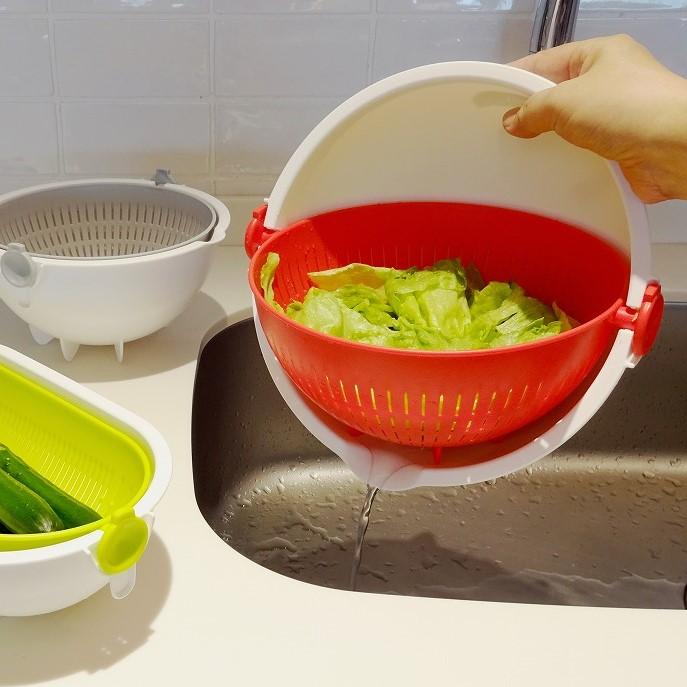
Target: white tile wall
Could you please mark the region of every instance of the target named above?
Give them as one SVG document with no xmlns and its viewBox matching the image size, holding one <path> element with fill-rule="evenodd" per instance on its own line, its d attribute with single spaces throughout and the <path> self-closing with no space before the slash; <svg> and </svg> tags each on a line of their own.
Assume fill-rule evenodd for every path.
<svg viewBox="0 0 687 687">
<path fill-rule="evenodd" d="M 47 19 L 1 16 L 0 21 L 0 81 L 0 94 L 4 96 L 42 96 L 51 95 L 53 90 L 50 57 L 49 26 Z"/>
<path fill-rule="evenodd" d="M 55 105 L 50 102 L 7 102 L 0 105 L 0 131 L 5 132 L 0 138 L 0 175 L 23 175 L 54 174 L 58 172 L 58 156 Z"/>
<path fill-rule="evenodd" d="M 216 22 L 215 45 L 215 76 L 216 92 L 221 95 L 266 96 L 328 96 L 354 93 L 367 83 L 370 20 L 368 15 L 247 15 L 243 14 L 220 19 Z"/>
<path fill-rule="evenodd" d="M 293 142 L 302 140 L 317 123 L 339 103 L 341 99 L 319 98 L 234 98 L 218 100 L 216 107 L 215 144 L 215 171 L 221 175 L 226 173 L 238 176 L 245 174 L 255 175 L 266 174 L 276 177 L 293 151 Z"/>
<path fill-rule="evenodd" d="M 432 62 L 469 59 L 503 61 L 509 61 L 527 52 L 532 25 L 530 17 L 518 15 L 505 16 L 456 13 L 444 16 L 403 14 L 386 15 L 378 17 L 373 69 L 373 79 L 378 79 L 402 70 Z"/>
<path fill-rule="evenodd" d="M 0 13 L 8 12 L 25 13 L 36 13 L 45 12 L 47 9 L 47 0 L 0 0 Z"/>
<path fill-rule="evenodd" d="M 210 11 L 210 0 L 52 0 L 52 9 L 56 12 L 110 12 L 127 11 L 139 13 L 152 12 L 169 12 L 180 13 L 185 12 L 198 13 Z"/>
<path fill-rule="evenodd" d="M 589 13 L 585 13 L 579 20 L 576 31 L 576 38 L 581 39 L 618 33 L 627 33 L 646 45 L 651 49 L 654 55 L 671 69 L 687 77 L 687 14 L 683 17 L 671 14 L 664 18 L 643 16 L 629 16 L 610 18 L 596 17 Z"/>
<path fill-rule="evenodd" d="M 629 12 L 639 14 L 645 14 L 663 13 L 667 10 L 683 9 L 687 8 L 687 0 L 581 0 L 580 5 L 583 12 L 590 10 L 600 13 L 605 13 L 618 15 L 618 11 Z"/>
<path fill-rule="evenodd" d="M 209 26 L 207 20 L 184 20 L 100 18 L 79 20 L 57 20 L 54 27 L 57 76 L 61 96 L 107 97 L 112 98 L 138 96 L 199 96 L 209 94 Z"/>
<path fill-rule="evenodd" d="M 535 0 L 378 0 L 378 13 L 409 13 L 414 14 L 436 12 L 453 13 L 457 10 L 469 10 L 527 12 L 533 11 L 535 6 Z"/>
<path fill-rule="evenodd" d="M 61 105 L 65 172 L 74 175 L 127 174 L 148 175 L 160 167 L 170 168 L 178 176 L 183 174 L 200 175 L 209 173 L 210 109 L 208 103 L 104 103 L 68 102 Z"/>
<path fill-rule="evenodd" d="M 231 240 L 240 243 L 244 221 L 269 192 L 281 168 L 304 135 L 337 103 L 376 78 L 409 67 L 438 60 L 465 59 L 509 60 L 527 52 L 535 0 L 0 0 L 0 192 L 58 177 L 109 175 L 149 175 L 157 166 L 167 166 L 182 181 L 229 199 L 235 220 Z M 687 0 L 583 0 L 578 37 L 623 31 L 636 36 L 670 66 L 687 76 Z M 669 203 L 650 209 L 654 238 L 660 242 L 687 240 L 687 203 Z"/>
<path fill-rule="evenodd" d="M 360 13 L 369 12 L 374 0 L 215 0 L 215 8 L 217 12 L 236 13 L 273 13 L 286 11 L 290 13 L 310 12 L 323 13 Z"/>
</svg>

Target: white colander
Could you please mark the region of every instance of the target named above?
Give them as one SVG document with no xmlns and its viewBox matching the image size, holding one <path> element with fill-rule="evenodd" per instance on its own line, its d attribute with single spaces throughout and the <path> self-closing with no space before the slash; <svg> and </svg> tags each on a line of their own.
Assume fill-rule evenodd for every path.
<svg viewBox="0 0 687 687">
<path fill-rule="evenodd" d="M 123 356 L 123 344 L 158 330 L 179 315 L 201 286 L 207 274 L 212 246 L 224 240 L 230 216 L 222 202 L 203 192 L 173 183 L 168 171 L 158 170 L 152 180 L 104 179 L 69 181 L 30 188 L 0 196 L 0 296 L 12 311 L 29 324 L 34 339 L 41 344 L 59 337 L 64 357 L 71 360 L 81 344 L 114 345 L 119 361 Z"/>
<path fill-rule="evenodd" d="M 163 182 L 162 173 L 158 171 L 154 185 L 142 186 L 138 183 L 72 184 L 44 187 L 9 199 L 0 205 L 0 248 L 7 249 L 14 245 L 21 246 L 30 254 L 60 258 L 80 259 L 128 257 L 165 250 L 208 238 L 216 223 L 217 214 L 213 206 L 198 198 L 178 192 L 170 193 Z M 6 258 L 2 265 L 11 276 L 12 272 Z"/>
<path fill-rule="evenodd" d="M 553 84 L 546 79 L 509 66 L 478 62 L 450 62 L 423 66 L 394 75 L 363 89 L 340 105 L 314 128 L 293 154 L 276 183 L 267 204 L 255 212 L 246 234 L 246 249 L 250 256 L 275 233 L 295 226 L 308 227 L 313 217 L 346 209 L 403 202 L 467 203 L 526 211 L 577 226 L 616 247 L 630 259 L 631 271 L 623 315 L 631 328 L 637 325 L 637 335 L 628 329 L 620 329 L 604 362 L 571 396 L 544 417 L 498 439 L 445 449 L 437 465 L 431 450 L 399 445 L 364 434 L 358 435 L 309 399 L 296 385 L 275 354 L 254 299 L 255 325 L 262 353 L 277 388 L 301 423 L 322 443 L 342 458 L 359 478 L 376 487 L 392 490 L 467 484 L 493 479 L 520 469 L 550 453 L 574 435 L 591 418 L 614 389 L 624 371 L 639 361 L 639 309 L 652 309 L 659 292 L 651 283 L 651 254 L 646 212 L 615 166 L 590 152 L 571 146 L 551 132 L 533 140 L 519 140 L 502 130 L 503 112 Z M 386 264 L 390 249 L 400 254 L 407 249 L 400 240 L 393 249 L 379 245 L 379 264 Z M 386 392 L 369 388 L 372 408 Z M 435 246 L 428 241 L 426 265 L 445 254 L 431 256 Z M 460 399 L 461 378 L 448 378 L 455 386 L 455 398 Z M 421 229 L 431 233 L 433 226 L 430 216 Z M 312 252 L 313 269 L 323 269 Z M 365 405 L 355 385 L 357 406 Z M 398 376 L 410 373 L 399 365 Z M 565 270 L 565 256 L 561 256 L 560 267 Z M 588 269 L 583 263 L 570 269 Z M 460 236 L 459 222 L 452 229 Z"/>
</svg>

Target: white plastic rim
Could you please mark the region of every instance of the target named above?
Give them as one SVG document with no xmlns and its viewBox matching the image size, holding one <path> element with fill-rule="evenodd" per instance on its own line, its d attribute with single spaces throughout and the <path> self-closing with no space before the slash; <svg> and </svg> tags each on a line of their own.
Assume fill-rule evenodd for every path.
<svg viewBox="0 0 687 687">
<path fill-rule="evenodd" d="M 168 258 L 171 252 L 176 256 L 194 252 L 196 249 L 212 245 L 218 245 L 225 241 L 231 218 L 230 213 L 226 205 L 211 195 L 199 190 L 184 186 L 168 184 L 164 188 L 172 186 L 177 190 L 182 189 L 184 193 L 198 199 L 210 206 L 216 218 L 211 234 L 207 240 L 191 240 L 162 250 L 128 256 L 119 256 L 92 258 L 79 258 L 60 256 L 51 256 L 26 252 L 36 265 L 47 264 L 60 264 L 74 268 L 124 264 L 133 262 L 140 263 L 152 263 Z M 154 186 L 153 182 L 142 180 L 114 179 L 94 179 L 88 181 L 94 184 L 103 183 L 116 183 L 146 185 Z M 8 196 L 25 191 L 33 191 L 41 189 L 52 185 L 45 185 L 23 190 L 0 196 L 0 205 Z M 82 185 L 82 182 L 64 182 L 67 184 Z M 0 256 L 7 251 L 0 245 Z"/>
<path fill-rule="evenodd" d="M 476 483 L 497 478 L 521 469 L 544 457 L 563 444 L 585 425 L 606 400 L 617 384 L 626 368 L 634 366 L 638 360 L 631 352 L 633 332 L 626 330 L 619 330 L 613 346 L 600 371 L 580 400 L 571 410 L 533 440 L 524 440 L 522 445 L 485 461 L 456 467 L 428 466 L 428 450 L 394 445 L 363 435 L 353 439 L 343 425 L 309 401 L 287 376 L 268 344 L 253 299 L 253 312 L 259 344 L 270 373 L 281 395 L 302 424 L 322 443 L 346 462 L 359 479 L 373 486 L 390 490 L 405 490 L 420 486 L 452 486 Z M 303 202 L 299 210 L 297 202 L 286 209 L 292 189 L 313 159 L 331 144 L 331 139 L 357 116 L 393 94 L 428 84 L 450 80 L 477 81 L 504 86 L 518 91 L 523 98 L 553 86 L 547 79 L 509 66 L 478 62 L 450 62 L 424 66 L 394 75 L 370 86 L 345 101 L 315 127 L 292 156 L 278 180 L 268 203 L 265 226 L 271 229 L 283 229 L 299 219 L 342 207 L 334 199 L 330 207 Z M 635 308 L 639 306 L 651 276 L 651 252 L 646 208 L 633 193 L 616 164 L 602 161 L 622 204 L 626 223 L 631 263 L 631 273 L 626 303 Z M 442 454 L 447 463 L 460 456 L 462 448 L 446 448 Z M 353 198 L 352 204 L 366 204 L 376 200 L 363 194 Z M 471 202 L 467 197 L 444 197 L 446 201 Z M 402 197 L 395 200 L 422 200 L 426 198 Z M 527 427 L 519 432 L 525 436 L 528 431 Z M 509 439 L 519 436 L 517 431 Z"/>
<path fill-rule="evenodd" d="M 168 445 L 160 433 L 148 423 L 129 411 L 113 403 L 91 390 L 10 348 L 0 345 L 0 361 L 45 386 L 51 389 L 97 415 L 107 417 L 110 422 L 114 422 L 136 437 L 149 448 L 154 462 L 154 473 L 148 488 L 134 507 L 134 511 L 137 516 L 150 520 L 152 512 L 163 496 L 170 482 L 172 473 L 172 459 Z M 103 530 L 96 530 L 80 537 L 45 547 L 0 553 L 0 567 L 43 562 L 83 551 L 92 551 L 103 535 Z"/>
<path fill-rule="evenodd" d="M 222 223 L 220 219 L 222 208 L 226 211 L 225 205 L 209 194 L 187 186 L 173 183 L 157 184 L 151 180 L 144 179 L 112 178 L 94 178 L 55 182 L 27 187 L 0 195 L 0 207 L 8 203 L 35 195 L 57 190 L 81 188 L 94 188 L 100 186 L 135 186 L 144 188 L 157 189 L 163 192 L 171 192 L 197 200 L 210 211 L 212 219 L 210 225 L 197 235 L 187 240 L 174 245 L 145 253 L 140 253 L 128 256 L 110 256 L 97 258 L 66 256 L 54 256 L 28 251 L 27 254 L 34 258 L 61 261 L 92 262 L 99 260 L 106 261 L 132 259 L 176 249 L 200 241 L 205 241 L 207 237 L 214 238 L 213 233 L 217 228 L 221 231 Z M 0 244 L 0 251 L 5 251 L 7 246 Z M 226 225 L 224 231 L 226 235 Z"/>
<path fill-rule="evenodd" d="M 332 111 L 310 132 L 290 158 L 279 177 L 269 198 L 264 224 L 266 228 L 280 230 L 305 217 L 348 206 L 379 202 L 374 196 L 362 196 L 352 199 L 343 192 L 347 202 L 342 205 L 335 196 L 311 202 L 296 199 L 294 209 L 292 196 L 294 187 L 318 155 L 328 153 L 333 139 L 372 108 L 385 101 L 391 96 L 441 82 L 476 82 L 507 88 L 517 92 L 522 100 L 537 92 L 553 87 L 554 83 L 542 77 L 511 66 L 484 62 L 464 61 L 438 63 L 415 68 L 390 76 L 367 87 L 351 97 Z M 651 273 L 650 239 L 646 209 L 639 199 L 632 192 L 617 165 L 592 155 L 606 169 L 621 200 L 627 224 L 628 245 L 621 247 L 630 249 L 632 272 L 626 303 L 635 308 L 640 304 Z M 540 214 L 575 223 L 597 234 L 597 228 L 588 226 L 585 222 L 559 216 L 553 211 Z M 566 155 L 591 155 L 565 143 L 554 137 Z M 458 194 L 444 197 L 446 201 L 471 202 L 471 198 Z M 428 198 L 413 196 L 397 198 L 393 200 L 441 200 L 434 196 Z M 501 205 L 537 212 L 516 202 Z M 364 175 L 357 173 L 348 175 L 353 179 Z M 532 140 L 521 143 L 532 146 Z M 455 125 L 459 126 L 459 114 Z"/>
</svg>

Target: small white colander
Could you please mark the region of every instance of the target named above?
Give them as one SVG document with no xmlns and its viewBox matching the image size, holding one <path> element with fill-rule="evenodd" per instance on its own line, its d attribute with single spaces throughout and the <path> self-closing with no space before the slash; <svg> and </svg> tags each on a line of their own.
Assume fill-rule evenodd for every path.
<svg viewBox="0 0 687 687">
<path fill-rule="evenodd" d="M 122 360 L 124 343 L 144 337 L 167 325 L 187 307 L 207 276 L 213 249 L 224 240 L 230 220 L 228 210 L 219 200 L 199 190 L 175 184 L 166 170 L 158 170 L 152 180 L 120 179 L 89 179 L 55 183 L 0 195 L 0 299 L 29 326 L 34 340 L 42 344 L 58 337 L 64 357 L 71 361 L 80 345 L 114 345 L 118 360 Z"/>
<path fill-rule="evenodd" d="M 165 182 L 172 179 L 160 169 L 154 179 L 156 186 L 145 186 L 130 184 L 69 184 L 36 191 L 0 205 L 0 248 L 5 249 L 14 244 L 22 244 L 27 253 L 43 257 L 77 259 L 102 259 L 126 257 L 163 251 L 208 238 L 217 222 L 217 215 L 213 207 L 199 199 L 165 187 Z"/>
</svg>

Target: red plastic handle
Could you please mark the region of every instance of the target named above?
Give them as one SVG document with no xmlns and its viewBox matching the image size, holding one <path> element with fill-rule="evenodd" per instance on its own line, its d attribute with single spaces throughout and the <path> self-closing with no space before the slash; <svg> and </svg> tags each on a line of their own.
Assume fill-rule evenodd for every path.
<svg viewBox="0 0 687 687">
<path fill-rule="evenodd" d="M 266 237 L 274 233 L 274 231 L 265 228 L 264 223 L 267 211 L 267 205 L 263 204 L 254 210 L 252 214 L 253 219 L 249 223 L 246 229 L 244 240 L 244 245 L 245 251 L 249 258 L 252 258 Z"/>
<path fill-rule="evenodd" d="M 619 308 L 614 318 L 614 323 L 621 328 L 633 330 L 634 334 L 632 342 L 632 353 L 639 357 L 646 355 L 650 350 L 654 343 L 660 328 L 665 305 L 660 284 L 654 281 L 649 283 L 646 288 L 642 302 L 637 310 L 624 305 Z"/>
</svg>

